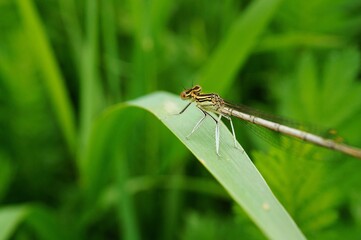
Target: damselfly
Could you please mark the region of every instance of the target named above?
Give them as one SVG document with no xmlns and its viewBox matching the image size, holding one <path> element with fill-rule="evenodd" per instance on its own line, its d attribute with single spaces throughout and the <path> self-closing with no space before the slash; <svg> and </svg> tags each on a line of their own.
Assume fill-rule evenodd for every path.
<svg viewBox="0 0 361 240">
<path fill-rule="evenodd" d="M 248 111 L 242 111 L 242 107 L 231 104 L 221 98 L 218 94 L 212 93 L 202 93 L 202 89 L 200 85 L 196 85 L 190 89 L 184 90 L 179 96 L 184 100 L 188 100 L 191 102 L 178 114 L 181 114 L 194 102 L 204 115 L 196 124 L 190 133 L 187 138 L 191 136 L 198 128 L 207 116 L 209 116 L 215 121 L 216 125 L 215 132 L 216 152 L 219 156 L 220 135 L 219 126 L 222 117 L 229 119 L 233 136 L 234 144 L 236 147 L 236 138 L 231 116 L 238 118 L 243 120 L 272 130 L 292 137 L 330 149 L 338 151 L 352 156 L 357 158 L 361 158 L 361 149 L 349 146 L 338 142 L 332 139 L 325 138 L 318 135 L 291 127 L 257 116 L 254 114 L 249 114 Z M 211 113 L 218 115 L 218 117 L 214 117 Z"/>
</svg>

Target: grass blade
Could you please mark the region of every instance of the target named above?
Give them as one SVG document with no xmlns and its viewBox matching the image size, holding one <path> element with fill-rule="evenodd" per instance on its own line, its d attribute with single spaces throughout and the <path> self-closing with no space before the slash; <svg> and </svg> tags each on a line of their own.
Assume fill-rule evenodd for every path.
<svg viewBox="0 0 361 240">
<path fill-rule="evenodd" d="M 149 111 L 162 121 L 190 150 L 223 186 L 237 203 L 247 212 L 250 217 L 263 232 L 268 237 L 272 239 L 304 239 L 303 235 L 289 215 L 275 197 L 263 178 L 243 150 L 234 147 L 232 136 L 224 124 L 221 125 L 221 146 L 220 151 L 221 157 L 218 157 L 215 152 L 214 139 L 214 121 L 207 118 L 201 128 L 188 140 L 185 137 L 191 130 L 196 122 L 202 115 L 194 106 L 181 115 L 173 115 L 181 110 L 186 103 L 179 100 L 177 96 L 165 93 L 156 93 L 128 103 L 128 105 L 143 108 Z M 114 138 L 114 133 L 124 118 L 126 104 L 121 104 L 113 107 L 104 113 L 100 120 L 103 124 L 98 125 L 98 130 L 106 128 L 109 135 L 108 138 Z M 92 160 L 93 168 L 86 171 L 96 173 L 99 165 Z M 92 176 L 92 182 L 97 182 L 102 180 Z M 100 157 L 98 161 L 103 161 Z"/>
<path fill-rule="evenodd" d="M 234 76 L 247 58 L 251 53 L 253 48 L 257 43 L 259 37 L 272 18 L 282 0 L 259 0 L 257 1 L 253 1 L 246 11 L 241 15 L 236 20 L 230 28 L 228 35 L 224 38 L 204 68 L 201 70 L 200 75 L 199 84 L 209 89 L 217 89 L 218 92 L 221 93 L 230 86 Z"/>
<path fill-rule="evenodd" d="M 41 239 L 51 239 L 55 240 L 66 239 L 74 239 L 66 233 L 64 233 L 64 229 L 60 226 L 55 215 L 50 211 L 44 207 L 33 205 L 14 205 L 12 206 L 3 206 L 0 210 L 0 240 L 11 239 L 12 234 L 13 235 L 23 222 L 27 222 L 30 227 L 37 235 Z"/>
<path fill-rule="evenodd" d="M 24 217 L 28 213 L 28 209 L 26 207 L 20 206 L 22 207 L 2 207 L 0 210 L 0 224 L 1 228 L 0 235 L 0 240 L 10 239 L 10 238 L 15 231 L 18 226 L 22 221 Z"/>
<path fill-rule="evenodd" d="M 47 88 L 49 94 L 48 94 L 54 106 L 55 111 L 69 149 L 71 153 L 74 153 L 75 149 L 76 136 L 75 119 L 72 105 L 65 87 L 64 82 L 57 64 L 54 53 L 52 51 L 43 26 L 31 0 L 17 1 L 20 14 L 23 20 L 25 30 L 28 37 L 27 41 L 31 42 L 34 54 L 38 61 L 41 73 L 43 74 L 42 80 Z"/>
</svg>

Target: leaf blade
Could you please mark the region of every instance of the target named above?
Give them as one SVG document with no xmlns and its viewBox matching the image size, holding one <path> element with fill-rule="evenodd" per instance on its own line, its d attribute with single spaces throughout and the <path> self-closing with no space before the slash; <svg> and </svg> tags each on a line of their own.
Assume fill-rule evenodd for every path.
<svg viewBox="0 0 361 240">
<path fill-rule="evenodd" d="M 289 215 L 274 196 L 270 189 L 263 178 L 243 150 L 234 148 L 232 136 L 224 124 L 221 124 L 221 141 L 220 158 L 216 155 L 214 145 L 209 143 L 214 141 L 213 135 L 209 133 L 214 131 L 214 122 L 210 119 L 206 119 L 204 125 L 194 134 L 190 140 L 186 140 L 186 135 L 192 128 L 197 119 L 195 115 L 200 114 L 194 107 L 181 115 L 173 115 L 182 108 L 183 104 L 176 96 L 164 93 L 156 93 L 144 97 L 134 101 L 129 102 L 130 105 L 148 110 L 163 122 L 190 150 L 223 186 L 237 203 L 245 209 L 245 210 L 266 236 L 272 239 L 304 239 L 303 235 Z M 110 111 L 118 112 L 120 108 L 116 107 Z M 184 132 L 186 128 L 188 132 Z"/>
</svg>

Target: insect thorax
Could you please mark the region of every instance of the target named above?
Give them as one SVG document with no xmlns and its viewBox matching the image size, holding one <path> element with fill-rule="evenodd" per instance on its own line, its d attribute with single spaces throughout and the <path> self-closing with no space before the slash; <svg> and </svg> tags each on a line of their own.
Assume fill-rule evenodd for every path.
<svg viewBox="0 0 361 240">
<path fill-rule="evenodd" d="M 218 112 L 219 109 L 224 106 L 224 100 L 217 94 L 212 93 L 210 94 L 204 94 L 198 97 L 197 101 L 197 105 L 201 108 L 206 111 L 214 112 Z"/>
</svg>

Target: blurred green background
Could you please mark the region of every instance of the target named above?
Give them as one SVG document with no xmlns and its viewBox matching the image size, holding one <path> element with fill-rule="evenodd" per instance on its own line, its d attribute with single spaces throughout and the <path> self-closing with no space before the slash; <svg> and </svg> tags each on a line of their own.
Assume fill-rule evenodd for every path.
<svg viewBox="0 0 361 240">
<path fill-rule="evenodd" d="M 341 136 L 354 146 L 361 146 L 361 91 L 360 70 L 361 0 L 315 0 L 310 2 L 299 0 L 212 1 L 124 0 L 81 0 L 0 0 L 0 239 L 237 239 L 264 239 L 263 235 L 240 208 L 235 206 L 225 191 L 173 135 L 152 116 L 138 109 L 127 110 L 123 120 L 116 129 L 103 129 L 96 123 L 102 112 L 115 104 L 161 90 L 177 94 L 194 83 L 201 84 L 206 92 L 217 92 L 226 99 L 305 122 L 315 123 L 323 128 L 336 128 Z M 236 128 L 239 141 L 251 156 L 273 191 L 307 237 L 313 239 L 356 239 L 361 236 L 361 161 L 339 154 L 317 156 L 331 161 L 311 165 L 306 161 L 292 160 L 297 153 L 289 153 L 265 144 L 237 124 Z M 103 136 L 102 132 L 114 133 L 112 137 Z"/>
</svg>

